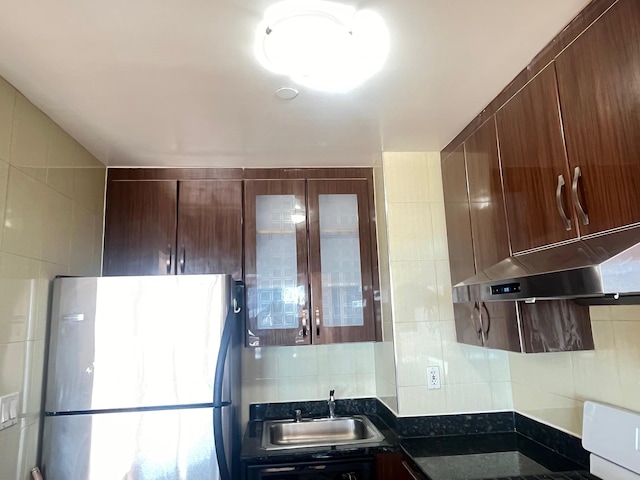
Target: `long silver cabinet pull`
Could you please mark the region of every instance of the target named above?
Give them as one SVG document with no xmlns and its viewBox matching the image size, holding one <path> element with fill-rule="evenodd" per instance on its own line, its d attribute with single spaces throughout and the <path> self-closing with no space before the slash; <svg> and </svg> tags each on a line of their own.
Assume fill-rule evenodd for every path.
<svg viewBox="0 0 640 480">
<path fill-rule="evenodd" d="M 320 310 L 321 309 L 317 308 L 315 310 L 315 315 L 316 335 L 319 336 L 320 336 Z"/>
<path fill-rule="evenodd" d="M 180 269 L 181 273 L 184 273 L 185 271 L 186 257 L 186 250 L 183 244 L 182 251 L 182 255 L 180 261 Z"/>
<path fill-rule="evenodd" d="M 556 202 L 558 211 L 567 231 L 571 231 L 571 222 L 565 213 L 562 198 L 562 190 L 565 184 L 564 176 L 561 173 L 558 177 L 558 181 L 556 191 Z"/>
<path fill-rule="evenodd" d="M 170 244 L 168 244 L 168 248 L 169 254 L 166 264 L 166 270 L 167 274 L 171 274 L 172 272 L 172 245 Z"/>
<path fill-rule="evenodd" d="M 574 175 L 572 183 L 572 194 L 573 202 L 574 206 L 578 212 L 584 225 L 589 225 L 589 219 L 588 215 L 583 208 L 580 202 L 578 194 L 578 183 L 581 176 L 581 170 L 579 166 L 576 166 L 574 170 Z"/>
</svg>

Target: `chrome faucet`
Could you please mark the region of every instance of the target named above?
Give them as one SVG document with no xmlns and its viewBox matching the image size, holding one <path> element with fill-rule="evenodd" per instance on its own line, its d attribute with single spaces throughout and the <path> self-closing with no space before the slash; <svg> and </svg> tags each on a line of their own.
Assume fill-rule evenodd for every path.
<svg viewBox="0 0 640 480">
<path fill-rule="evenodd" d="M 334 390 L 330 390 L 328 403 L 329 413 L 329 418 L 335 418 L 335 403 Z"/>
<path fill-rule="evenodd" d="M 301 410 L 297 409 L 293 412 L 295 413 L 295 422 L 298 423 L 302 421 L 302 414 Z"/>
</svg>

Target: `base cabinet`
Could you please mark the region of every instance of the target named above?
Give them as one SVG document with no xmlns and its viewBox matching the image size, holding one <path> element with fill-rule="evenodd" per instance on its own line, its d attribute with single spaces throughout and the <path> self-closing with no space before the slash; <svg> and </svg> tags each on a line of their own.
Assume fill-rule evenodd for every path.
<svg viewBox="0 0 640 480">
<path fill-rule="evenodd" d="M 373 457 L 363 457 L 335 460 L 306 462 L 248 466 L 246 472 L 246 480 L 361 480 L 376 480 L 376 465 Z"/>
<path fill-rule="evenodd" d="M 427 480 L 427 478 L 408 456 L 402 452 L 384 452 L 376 455 L 377 480 Z"/>
</svg>

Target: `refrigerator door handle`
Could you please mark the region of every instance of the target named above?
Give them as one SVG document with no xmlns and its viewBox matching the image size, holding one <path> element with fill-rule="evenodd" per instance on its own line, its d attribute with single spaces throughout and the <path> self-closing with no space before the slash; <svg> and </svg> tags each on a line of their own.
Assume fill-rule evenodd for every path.
<svg viewBox="0 0 640 480">
<path fill-rule="evenodd" d="M 232 480 L 229 471 L 224 445 L 224 438 L 222 434 L 222 416 L 221 407 L 223 406 L 222 395 L 225 363 L 233 332 L 234 312 L 234 308 L 232 305 L 228 310 L 223 331 L 215 370 L 213 398 L 213 418 L 215 445 L 216 454 L 220 476 L 220 480 Z"/>
<path fill-rule="evenodd" d="M 220 474 L 220 480 L 232 480 L 228 467 L 225 449 L 223 431 L 222 412 L 222 408 L 213 407 L 213 428 L 215 448 L 219 472 Z"/>
</svg>

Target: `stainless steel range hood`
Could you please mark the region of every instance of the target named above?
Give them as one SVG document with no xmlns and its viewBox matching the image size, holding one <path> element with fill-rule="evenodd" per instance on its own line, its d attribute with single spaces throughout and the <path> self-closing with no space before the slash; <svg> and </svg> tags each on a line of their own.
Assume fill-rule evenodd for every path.
<svg viewBox="0 0 640 480">
<path fill-rule="evenodd" d="M 482 301 L 522 300 L 529 301 L 548 299 L 581 299 L 583 303 L 594 304 L 640 303 L 640 225 L 620 231 L 574 241 L 556 246 L 509 257 L 474 276 L 454 286 L 453 291 L 454 302 L 459 303 Z"/>
</svg>

